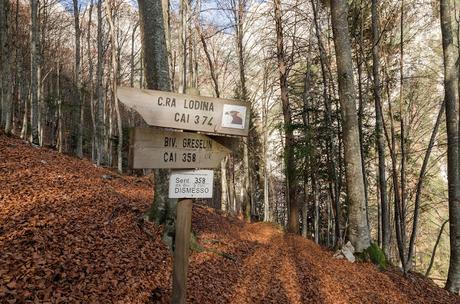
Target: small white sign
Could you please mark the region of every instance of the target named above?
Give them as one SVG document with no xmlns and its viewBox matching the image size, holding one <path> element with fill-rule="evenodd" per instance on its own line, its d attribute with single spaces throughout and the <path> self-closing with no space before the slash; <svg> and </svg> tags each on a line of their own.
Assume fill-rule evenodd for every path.
<svg viewBox="0 0 460 304">
<path fill-rule="evenodd" d="M 169 187 L 169 198 L 212 198 L 213 192 L 213 170 L 183 170 L 179 171 L 173 171 L 170 176 Z"/>
<path fill-rule="evenodd" d="M 223 108 L 222 127 L 238 129 L 244 129 L 245 127 L 246 111 L 246 107 L 244 106 L 229 104 L 224 104 Z"/>
</svg>

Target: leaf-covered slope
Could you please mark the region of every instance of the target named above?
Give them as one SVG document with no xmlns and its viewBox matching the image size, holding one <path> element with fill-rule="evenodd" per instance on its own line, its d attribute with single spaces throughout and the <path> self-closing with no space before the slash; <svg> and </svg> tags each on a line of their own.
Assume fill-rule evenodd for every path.
<svg viewBox="0 0 460 304">
<path fill-rule="evenodd" d="M 94 166 L 90 162 L 59 154 L 46 148 L 35 148 L 20 140 L 0 135 L 0 303 L 170 303 L 170 277 L 172 261 L 168 250 L 161 241 L 161 229 L 141 220 L 152 199 L 152 186 L 147 178 L 125 177 Z M 459 298 L 452 296 L 429 281 L 414 275 L 406 279 L 396 272 L 380 272 L 371 264 L 351 264 L 345 261 L 332 259 L 332 254 L 309 241 L 297 236 L 287 235 L 269 224 L 246 224 L 234 217 L 204 207 L 194 206 L 193 228 L 201 245 L 211 250 L 193 253 L 190 259 L 188 297 L 189 303 L 460 303 Z M 215 253 L 226 253 L 227 257 Z"/>
</svg>

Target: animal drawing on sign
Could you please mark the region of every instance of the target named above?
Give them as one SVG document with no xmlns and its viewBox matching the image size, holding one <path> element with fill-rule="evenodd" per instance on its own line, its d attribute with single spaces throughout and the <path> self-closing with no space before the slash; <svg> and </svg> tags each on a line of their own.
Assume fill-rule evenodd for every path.
<svg viewBox="0 0 460 304">
<path fill-rule="evenodd" d="M 242 125 L 242 121 L 243 122 L 241 117 L 239 117 L 240 113 L 241 112 L 235 111 L 231 111 L 226 113 L 227 115 L 231 115 L 232 119 L 231 124 L 233 124 Z"/>
<path fill-rule="evenodd" d="M 225 104 L 223 109 L 224 111 L 223 112 L 222 127 L 244 129 L 246 112 L 246 107 L 242 106 Z"/>
</svg>

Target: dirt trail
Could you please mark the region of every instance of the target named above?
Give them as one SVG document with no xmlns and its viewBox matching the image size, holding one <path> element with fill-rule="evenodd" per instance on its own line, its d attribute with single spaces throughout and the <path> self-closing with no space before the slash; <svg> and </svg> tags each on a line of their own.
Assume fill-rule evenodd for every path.
<svg viewBox="0 0 460 304">
<path fill-rule="evenodd" d="M 226 270 L 225 277 L 215 276 L 210 286 L 193 286 L 192 291 L 192 299 L 205 299 L 205 303 L 212 303 L 216 293 L 215 287 L 227 284 L 232 286 L 231 290 L 220 296 L 219 303 L 383 303 L 460 303 L 460 299 L 439 288 L 432 282 L 416 274 L 411 274 L 406 279 L 396 270 L 380 271 L 373 265 L 366 263 L 358 263 L 352 264 L 346 261 L 333 259 L 332 253 L 301 237 L 286 234 L 266 223 L 245 224 L 238 234 L 239 238 L 233 238 L 233 235 L 221 235 L 221 241 L 212 248 L 236 254 L 237 261 L 233 264 L 224 260 L 210 256 L 205 268 L 199 263 L 203 254 L 192 255 L 192 269 L 193 277 L 199 276 L 208 269 L 217 267 L 221 262 Z M 206 220 L 221 226 L 213 226 L 213 230 L 197 226 L 204 229 L 200 234 L 204 242 L 214 239 L 217 235 L 213 231 L 227 231 L 225 221 L 216 222 L 213 217 L 223 217 L 214 211 L 198 209 L 196 217 L 201 219 L 206 215 Z M 196 264 L 200 264 L 200 268 L 196 268 Z"/>
<path fill-rule="evenodd" d="M 152 200 L 152 186 L 147 178 L 126 177 L 94 166 L 90 162 L 59 154 L 49 149 L 35 148 L 20 140 L 0 135 L 0 303 L 170 303 L 171 253 L 161 241 L 161 227 L 140 220 Z M 430 281 L 413 274 L 407 280 L 396 271 L 379 272 L 373 265 L 362 263 L 353 264 L 332 258 L 332 253 L 301 237 L 285 234 L 272 225 L 263 223 L 247 224 L 222 212 L 195 205 L 193 211 L 193 229 L 203 247 L 230 254 L 233 260 L 209 251 L 191 253 L 188 281 L 188 303 L 433 303 L 460 303 L 460 299 L 439 288 Z"/>
</svg>

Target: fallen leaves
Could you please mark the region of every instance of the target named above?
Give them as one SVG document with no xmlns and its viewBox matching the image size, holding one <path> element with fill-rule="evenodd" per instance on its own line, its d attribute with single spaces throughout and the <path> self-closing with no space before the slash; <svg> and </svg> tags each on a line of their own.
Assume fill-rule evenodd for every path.
<svg viewBox="0 0 460 304">
<path fill-rule="evenodd" d="M 20 140 L 0 135 L 0 303 L 170 303 L 172 262 L 168 248 L 161 242 L 161 228 L 141 220 L 152 199 L 152 185 L 148 178 L 120 176 L 113 172 L 96 167 L 88 161 L 74 158 L 43 148 L 34 148 Z M 409 281 L 396 271 L 380 272 L 372 265 L 359 263 L 353 264 L 333 259 L 331 253 L 298 236 L 286 235 L 269 224 L 246 224 L 237 218 L 222 212 L 194 205 L 192 226 L 201 245 L 213 251 L 193 252 L 190 258 L 187 298 L 190 303 L 460 303 L 459 298 L 449 294 L 424 278 L 413 275 Z"/>
</svg>

